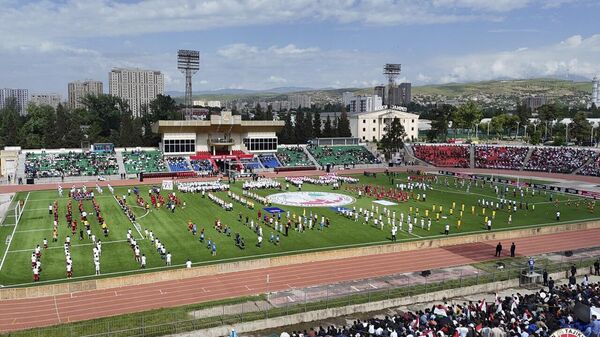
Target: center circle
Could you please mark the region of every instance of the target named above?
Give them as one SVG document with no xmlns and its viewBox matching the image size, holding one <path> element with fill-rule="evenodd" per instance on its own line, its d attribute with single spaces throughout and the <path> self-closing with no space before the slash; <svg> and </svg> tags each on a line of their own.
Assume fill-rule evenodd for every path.
<svg viewBox="0 0 600 337">
<path fill-rule="evenodd" d="M 347 195 L 335 193 L 323 192 L 287 192 L 283 193 L 279 193 L 271 195 L 268 197 L 270 201 L 275 204 L 300 207 L 333 207 L 346 205 L 354 202 L 354 198 Z"/>
</svg>

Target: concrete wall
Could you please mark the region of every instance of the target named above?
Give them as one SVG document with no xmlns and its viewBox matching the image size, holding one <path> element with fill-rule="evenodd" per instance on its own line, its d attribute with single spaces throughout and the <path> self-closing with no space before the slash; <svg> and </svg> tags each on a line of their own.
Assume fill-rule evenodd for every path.
<svg viewBox="0 0 600 337">
<path fill-rule="evenodd" d="M 202 330 L 192 331 L 171 336 L 174 337 L 192 337 L 196 336 L 211 337 L 217 337 L 228 336 L 231 330 L 234 329 L 239 333 L 246 333 L 260 330 L 269 329 L 309 322 L 314 322 L 329 318 L 351 315 L 358 313 L 363 313 L 377 311 L 387 308 L 391 308 L 431 302 L 442 301 L 451 297 L 456 298 L 484 293 L 494 293 L 502 290 L 519 287 L 519 279 L 513 279 L 506 281 L 489 283 L 467 287 L 452 289 L 451 293 L 447 290 L 435 291 L 417 295 L 374 302 L 360 304 L 334 308 L 310 311 L 304 313 L 259 320 L 232 325 L 228 325 Z M 564 277 L 564 272 L 549 274 L 553 279 L 559 279 Z"/>
<path fill-rule="evenodd" d="M 513 230 L 487 232 L 474 234 L 443 237 L 393 244 L 376 245 L 364 247 L 349 248 L 289 255 L 225 263 L 195 267 L 190 269 L 181 268 L 170 270 L 125 276 L 82 281 L 68 282 L 51 285 L 45 285 L 23 288 L 6 288 L 0 289 L 0 300 L 28 298 L 66 294 L 75 292 L 102 289 L 109 289 L 126 286 L 146 284 L 164 281 L 171 281 L 203 276 L 289 265 L 312 262 L 398 252 L 449 246 L 487 241 L 498 241 L 571 231 L 600 228 L 600 221 L 587 222 Z"/>
</svg>

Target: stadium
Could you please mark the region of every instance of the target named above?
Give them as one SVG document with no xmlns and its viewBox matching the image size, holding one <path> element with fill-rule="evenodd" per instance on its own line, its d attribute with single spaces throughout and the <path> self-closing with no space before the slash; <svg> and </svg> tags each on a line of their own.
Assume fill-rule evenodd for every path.
<svg viewBox="0 0 600 337">
<path fill-rule="evenodd" d="M 144 336 L 181 335 L 225 336 L 232 332 L 251 335 L 299 335 L 302 329 L 321 335 L 370 335 L 427 330 L 417 322 L 422 314 L 444 326 L 449 318 L 459 330 L 498 329 L 499 322 L 482 319 L 488 311 L 512 313 L 523 327 L 533 325 L 545 331 L 570 325 L 544 319 L 545 312 L 517 304 L 521 301 L 542 307 L 548 298 L 556 305 L 568 305 L 577 299 L 565 284 L 599 272 L 597 241 L 600 237 L 600 214 L 595 205 L 599 197 L 600 152 L 594 148 L 506 145 L 404 143 L 401 163 L 388 164 L 383 155 L 357 138 L 313 138 L 308 144 L 279 145 L 277 135 L 285 124 L 279 121 L 246 121 L 226 111 L 207 120 L 162 120 L 153 125 L 161 140 L 157 148 L 120 148 L 106 142 L 84 148 L 30 150 L 11 147 L 0 153 L 3 172 L 15 183 L 0 186 L 3 194 L 0 251 L 0 331 L 11 336 Z M 557 315 L 585 324 L 585 313 L 595 312 L 598 298 L 593 295 Z M 508 296 L 512 288 L 546 289 L 550 280 L 554 289 Z M 397 307 L 424 309 L 375 315 L 369 313 Z M 349 322 L 340 318 L 359 314 L 363 318 Z M 427 303 L 436 303 L 435 310 L 425 309 Z M 574 274 L 565 280 L 565 271 Z"/>
</svg>

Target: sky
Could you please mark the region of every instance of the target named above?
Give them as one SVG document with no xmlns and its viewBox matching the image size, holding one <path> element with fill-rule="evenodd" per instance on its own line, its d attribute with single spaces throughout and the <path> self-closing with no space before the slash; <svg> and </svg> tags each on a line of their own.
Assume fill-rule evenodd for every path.
<svg viewBox="0 0 600 337">
<path fill-rule="evenodd" d="M 591 78 L 600 72 L 600 2 L 595 0 L 261 0 L 44 0 L 0 0 L 0 87 L 29 89 L 31 93 L 55 92 L 65 95 L 68 81 L 88 79 L 103 80 L 107 92 L 108 73 L 112 67 L 135 67 L 163 71 L 166 91 L 185 91 L 184 77 L 176 68 L 177 49 L 191 49 L 200 51 L 200 70 L 193 78 L 194 91 L 214 90 L 223 88 L 264 89 L 289 86 L 320 88 L 366 87 L 385 82 L 382 70 L 384 63 L 402 63 L 402 71 L 399 81 L 411 81 L 415 85 L 478 81 L 494 79 L 547 77 Z"/>
</svg>

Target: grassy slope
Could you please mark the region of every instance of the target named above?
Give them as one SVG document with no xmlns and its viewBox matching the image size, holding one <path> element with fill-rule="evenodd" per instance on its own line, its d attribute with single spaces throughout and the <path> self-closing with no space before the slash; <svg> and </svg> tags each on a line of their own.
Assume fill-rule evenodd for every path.
<svg viewBox="0 0 600 337">
<path fill-rule="evenodd" d="M 346 245 L 359 245 L 388 242 L 389 226 L 383 231 L 370 226 L 347 220 L 328 208 L 311 208 L 317 214 L 329 217 L 333 226 L 322 232 L 316 230 L 303 233 L 292 232 L 289 237 L 283 237 L 280 245 L 276 246 L 267 242 L 260 248 L 255 247 L 256 235 L 247 227 L 238 223 L 237 218 L 239 212 L 256 218 L 256 211 L 248 210 L 234 203 L 234 212 L 225 212 L 207 199 L 202 199 L 199 195 L 178 193 L 187 203 L 186 209 L 179 209 L 173 214 L 164 209 L 154 210 L 142 218 L 144 210 L 136 209 L 142 228 L 151 228 L 172 253 L 174 265 L 183 264 L 188 257 L 195 263 L 213 263 L 235 258 L 250 258 L 313 249 L 323 249 Z M 48 204 L 56 198 L 56 191 L 42 191 L 31 193 L 5 264 L 0 274 L 0 284 L 9 285 L 31 282 L 30 256 L 33 249 L 44 237 L 51 238 L 52 217 L 47 212 Z M 103 274 L 139 270 L 124 239 L 129 223 L 118 207 L 116 201 L 107 192 L 98 198 L 105 218 L 111 229 L 110 238 L 103 240 L 102 270 Z M 408 213 L 408 206 L 420 207 L 422 216 L 425 207 L 430 208 L 432 204 L 444 206 L 445 216 L 454 200 L 458 209 L 462 201 L 466 205 L 462 228 L 463 233 L 484 230 L 482 214 L 471 215 L 470 208 L 483 195 L 491 199 L 494 191 L 489 188 L 472 188 L 468 195 L 459 187 L 440 185 L 428 193 L 427 203 L 412 201 L 394 207 L 398 212 Z M 59 200 L 60 218 L 60 244 L 51 244 L 51 248 L 43 252 L 43 267 L 42 280 L 64 280 L 65 269 L 62 242 L 69 231 L 65 225 L 64 216 L 67 201 L 66 197 Z M 555 205 L 547 202 L 548 196 L 525 197 L 531 203 L 537 203 L 535 211 L 519 211 L 513 218 L 512 227 L 554 223 Z M 78 277 L 93 274 L 92 247 L 87 239 L 81 242 L 75 237 L 72 250 L 74 265 L 74 276 Z M 218 248 L 218 257 L 212 257 L 209 250 L 187 231 L 186 227 L 188 219 L 194 220 L 200 228 L 206 228 L 207 236 L 216 241 Z M 216 232 L 211 226 L 216 218 L 233 227 L 233 232 L 240 232 L 247 242 L 247 248 L 243 251 L 235 247 L 232 238 Z M 573 221 L 599 217 L 597 212 L 591 215 L 582 203 L 577 209 L 572 202 L 571 205 L 561 204 L 562 221 Z M 398 240 L 414 240 L 420 237 L 440 235 L 445 224 L 444 219 L 438 223 L 434 221 L 431 232 L 416 228 L 412 236 L 404 232 L 399 233 Z M 146 240 L 139 240 L 142 252 L 148 257 L 148 268 L 164 268 L 164 263 Z M 497 214 L 494 224 L 495 229 L 508 228 L 507 219 L 509 213 L 502 211 Z M 360 177 L 362 183 L 389 185 L 388 179 L 383 174 L 375 178 Z M 363 198 L 356 201 L 355 207 L 371 207 L 373 199 Z M 331 187 L 321 187 L 305 184 L 304 190 L 330 191 Z M 100 236 L 101 232 L 95 219 L 91 219 L 93 232 Z M 455 228 L 458 210 L 448 221 Z M 300 214 L 302 209 L 284 206 L 282 208 Z M 231 188 L 236 193 L 241 194 L 241 182 Z M 92 210 L 91 201 L 87 201 L 84 205 L 89 214 Z M 265 241 L 269 239 L 270 228 L 264 227 Z M 126 188 L 117 188 L 117 194 L 126 194 Z M 143 186 L 141 192 L 143 196 L 147 196 L 147 187 Z M 4 243 L 4 232 L 0 232 L 0 244 Z M 277 191 L 259 191 L 263 196 Z M 221 198 L 228 200 L 225 193 L 220 193 Z M 75 203 L 74 214 L 79 214 Z M 128 201 L 133 204 L 134 198 L 130 197 Z M 558 195 L 558 199 L 566 198 Z"/>
</svg>

